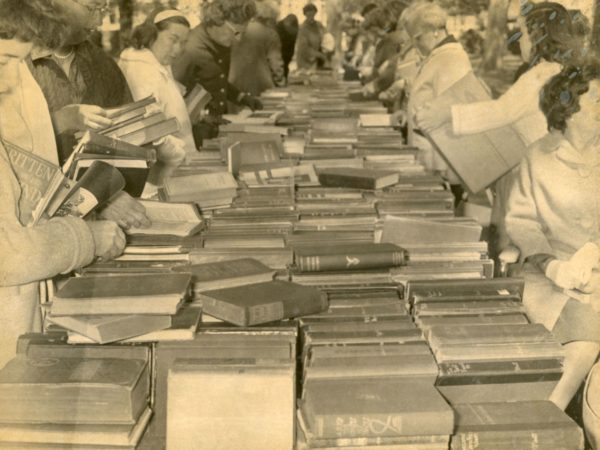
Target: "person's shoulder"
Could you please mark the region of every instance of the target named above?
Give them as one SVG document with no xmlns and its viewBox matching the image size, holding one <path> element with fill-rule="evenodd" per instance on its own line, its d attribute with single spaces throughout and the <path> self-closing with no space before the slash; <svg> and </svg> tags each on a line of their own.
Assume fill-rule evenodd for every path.
<svg viewBox="0 0 600 450">
<path fill-rule="evenodd" d="M 529 149 L 526 156 L 530 163 L 534 166 L 538 166 L 553 159 L 555 153 L 563 146 L 567 145 L 567 141 L 561 133 L 557 132 L 550 132 L 545 136 L 532 144 Z"/>
</svg>

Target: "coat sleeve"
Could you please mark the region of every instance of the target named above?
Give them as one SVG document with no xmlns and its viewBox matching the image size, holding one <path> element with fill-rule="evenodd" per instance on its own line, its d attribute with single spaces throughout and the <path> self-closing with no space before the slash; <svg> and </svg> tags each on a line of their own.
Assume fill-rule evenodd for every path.
<svg viewBox="0 0 600 450">
<path fill-rule="evenodd" d="M 521 251 L 521 256 L 523 259 L 529 256 L 542 253 L 545 254 L 555 254 L 552 249 L 543 229 L 533 191 L 533 187 L 536 182 L 535 178 L 532 173 L 532 165 L 530 160 L 527 158 L 522 161 L 519 171 L 519 176 L 511 191 L 508 202 L 507 213 L 505 221 L 508 234 L 511 239 Z"/>
<path fill-rule="evenodd" d="M 284 66 L 281 50 L 281 41 L 278 34 L 275 30 L 270 30 L 270 38 L 268 42 L 267 57 L 273 81 L 277 86 L 281 86 L 285 83 Z"/>
<path fill-rule="evenodd" d="M 549 71 L 543 66 L 536 66 L 523 75 L 498 99 L 467 104 L 452 105 L 452 122 L 454 135 L 462 135 L 478 133 L 511 124 L 520 119 L 530 112 L 538 107 L 540 89 L 549 77 L 555 73 L 554 68 Z"/>
<path fill-rule="evenodd" d="M 94 257 L 95 247 L 91 230 L 82 219 L 71 217 L 56 218 L 32 227 L 23 227 L 18 218 L 18 191 L 16 187 L 17 182 L 14 176 L 4 148 L 0 146 L 0 202 L 0 246 L 2 253 L 0 260 L 0 286 L 15 286 L 49 278 L 61 273 L 67 273 L 74 269 L 91 263 Z"/>
</svg>

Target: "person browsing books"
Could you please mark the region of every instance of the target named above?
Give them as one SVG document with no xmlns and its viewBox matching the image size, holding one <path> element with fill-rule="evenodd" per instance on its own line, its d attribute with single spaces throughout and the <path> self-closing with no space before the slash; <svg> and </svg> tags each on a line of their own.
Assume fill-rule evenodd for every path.
<svg viewBox="0 0 600 450">
<path fill-rule="evenodd" d="M 182 53 L 190 30 L 190 24 L 181 12 L 173 9 L 156 8 L 148 17 L 145 22 L 135 29 L 132 36 L 133 46 L 124 50 L 120 56 L 119 65 L 126 78 L 135 100 L 139 100 L 152 95 L 156 98 L 157 103 L 167 117 L 176 117 L 181 129 L 173 135 L 167 137 L 157 147 L 160 162 L 168 168 L 174 168 L 184 161 L 187 154 L 192 155 L 197 151 L 193 136 L 191 122 L 183 96 L 184 88 L 173 77 L 171 65 Z"/>
<path fill-rule="evenodd" d="M 466 135 L 487 131 L 512 124 L 524 143 L 529 146 L 547 134 L 546 120 L 539 106 L 538 98 L 541 88 L 549 79 L 560 71 L 562 66 L 577 58 L 579 49 L 583 48 L 583 40 L 574 37 L 573 26 L 569 12 L 559 3 L 544 2 L 536 4 L 525 2 L 521 8 L 521 14 L 518 19 L 521 31 L 520 44 L 523 59 L 529 63 L 529 68 L 499 99 L 465 104 L 444 105 L 433 108 L 425 104 L 416 114 L 416 123 L 427 132 L 433 130 L 450 120 L 455 135 Z M 495 186 L 496 196 L 494 200 L 492 222 L 496 226 L 498 251 L 504 249 L 508 244 L 504 223 L 506 204 L 515 176 L 510 173 L 498 181 Z"/>
<path fill-rule="evenodd" d="M 549 399 L 564 410 L 582 383 L 597 357 L 600 349 L 600 88 L 600 67 L 597 60 L 592 64 L 565 68 L 542 88 L 540 95 L 540 108 L 546 117 L 550 133 L 531 147 L 527 158 L 522 161 L 517 179 L 509 197 L 506 224 L 509 236 L 519 248 L 524 262 L 525 288 L 523 302 L 531 320 L 547 327 L 565 347 L 564 373 Z"/>
<path fill-rule="evenodd" d="M 39 31 L 38 41 L 32 51 L 28 63 L 31 72 L 42 90 L 50 111 L 57 138 L 60 164 L 64 163 L 72 151 L 76 142 L 74 132 L 82 130 L 97 130 L 111 125 L 104 108 L 120 106 L 133 101 L 125 78 L 112 58 L 88 39 L 91 29 L 100 25 L 105 8 L 103 0 L 23 0 L 20 7 L 42 17 L 44 25 Z M 116 221 L 122 228 L 150 226 L 150 222 L 142 205 L 123 191 L 100 212 L 100 218 Z"/>
<path fill-rule="evenodd" d="M 247 93 L 242 92 L 229 81 L 231 47 L 234 42 L 240 39 L 250 19 L 255 15 L 256 7 L 253 0 L 216 0 L 202 3 L 202 23 L 191 31 L 183 53 L 173 64 L 173 72 L 177 80 L 190 90 L 198 83 L 211 94 L 212 99 L 208 106 L 209 114 L 204 123 L 194 127 L 194 132 L 199 139 L 216 137 L 218 130 L 218 124 L 223 122 L 221 115 L 228 113 L 227 102 L 249 107 L 253 110 L 262 109 L 262 104 L 259 99 Z"/>
<path fill-rule="evenodd" d="M 54 218 L 32 226 L 27 226 L 31 219 L 32 209 L 43 194 L 48 183 L 47 173 L 57 167 L 58 159 L 50 115 L 43 95 L 24 61 L 32 49 L 31 39 L 42 31 L 53 33 L 52 27 L 33 11 L 21 7 L 21 0 L 3 0 L 0 4 L 0 244 L 2 251 L 0 266 L 0 368 L 15 355 L 17 337 L 23 333 L 41 330 L 40 293 L 40 282 L 59 274 L 66 273 L 90 263 L 96 257 L 110 259 L 119 255 L 125 246 L 125 236 L 115 222 L 103 220 L 91 222 L 70 216 Z M 42 29 L 31 29 L 35 25 Z"/>
</svg>

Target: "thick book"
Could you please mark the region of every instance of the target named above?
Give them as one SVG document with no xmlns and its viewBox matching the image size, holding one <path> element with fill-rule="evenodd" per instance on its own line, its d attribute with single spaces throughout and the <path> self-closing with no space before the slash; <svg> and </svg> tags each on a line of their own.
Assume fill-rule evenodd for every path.
<svg viewBox="0 0 600 450">
<path fill-rule="evenodd" d="M 268 168 L 273 165 L 277 165 L 281 161 L 280 156 L 281 139 L 277 140 L 270 140 L 247 142 L 236 142 L 227 148 L 227 157 L 228 169 L 230 173 L 237 175 L 241 169 L 248 170 L 249 168 L 256 169 Z"/>
<path fill-rule="evenodd" d="M 201 85 L 197 84 L 186 94 L 185 99 L 186 108 L 190 117 L 194 122 L 198 120 L 202 117 L 202 113 L 206 108 L 212 99 L 212 95 L 205 89 Z"/>
<path fill-rule="evenodd" d="M 476 242 L 480 240 L 482 229 L 481 225 L 475 223 L 469 224 L 435 221 L 421 218 L 386 216 L 384 220 L 381 242 L 391 242 L 399 245 L 410 244 L 417 242 L 427 244 Z"/>
<path fill-rule="evenodd" d="M 175 341 L 186 341 L 193 340 L 201 321 L 202 316 L 202 312 L 201 308 L 185 305 L 175 315 L 170 316 L 171 324 L 168 328 L 152 331 L 122 340 L 121 343 L 145 343 Z M 95 342 L 93 340 L 78 333 L 69 331 L 67 342 L 70 344 L 90 344 Z"/>
<path fill-rule="evenodd" d="M 429 336 L 429 341 L 432 346 L 437 345 L 461 345 L 465 344 L 480 345 L 502 343 L 522 343 L 555 342 L 556 340 L 550 331 L 540 324 L 526 324 L 518 325 L 496 325 L 492 327 L 488 325 L 450 325 L 446 326 L 442 325 L 434 326 L 430 329 Z"/>
<path fill-rule="evenodd" d="M 243 258 L 235 260 L 176 267 L 172 271 L 179 272 L 190 273 L 192 277 L 193 288 L 194 292 L 200 292 L 217 289 L 229 288 L 262 282 L 266 282 L 272 280 L 276 272 L 255 259 L 249 258 Z"/>
<path fill-rule="evenodd" d="M 405 264 L 406 255 L 403 249 L 393 244 L 366 243 L 345 244 L 341 245 L 333 243 L 319 246 L 299 246 L 295 248 L 295 261 L 298 268 L 301 272 L 315 272 L 341 270 L 359 270 L 392 267 Z"/>
<path fill-rule="evenodd" d="M 110 108 L 105 109 L 106 117 L 112 120 L 117 123 L 122 121 L 127 120 L 132 113 L 142 109 L 146 110 L 146 107 L 157 102 L 154 96 L 150 95 L 148 97 L 116 107 Z"/>
<path fill-rule="evenodd" d="M 164 273 L 158 274 L 140 275 L 136 274 L 119 276 L 91 276 L 71 278 L 57 291 L 53 300 L 51 310 L 54 316 L 70 315 L 142 314 L 171 315 L 176 313 L 189 290 L 191 279 L 190 274 Z"/>
<path fill-rule="evenodd" d="M 121 174 L 124 180 L 124 185 L 122 189 L 133 197 L 139 197 L 143 192 L 149 173 L 149 167 L 148 162 L 144 159 L 100 158 L 95 156 L 81 155 L 75 158 L 72 171 L 73 179 L 80 180 L 94 164 L 100 162 L 113 167 Z M 108 182 L 111 178 L 103 177 L 99 178 Z"/>
<path fill-rule="evenodd" d="M 27 358 L 23 356 L 17 356 L 0 369 L 0 402 L 11 407 L 0 408 L 0 423 L 53 423 L 134 424 L 145 409 L 150 395 L 149 386 L 148 365 L 147 361 L 134 359 L 88 358 Z"/>
<path fill-rule="evenodd" d="M 526 153 L 526 145 L 520 136 L 512 126 L 506 126 L 471 135 L 456 136 L 453 132 L 452 123 L 447 123 L 440 127 L 430 132 L 428 136 L 433 143 L 435 147 L 461 179 L 471 192 L 478 192 L 485 188 L 518 165 Z M 440 105 L 467 103 L 491 100 L 489 93 L 473 72 L 469 72 L 429 105 L 434 109 Z"/>
<path fill-rule="evenodd" d="M 495 295 L 510 296 L 515 294 L 522 298 L 524 287 L 524 278 L 494 278 L 496 279 L 476 280 L 418 280 L 410 281 L 407 285 L 406 294 L 406 298 L 412 300 L 418 295 L 424 298 L 429 297 L 462 296 L 466 296 L 466 300 L 477 298 L 478 296 L 491 294 Z"/>
<path fill-rule="evenodd" d="M 327 298 L 318 289 L 284 281 L 277 280 L 243 286 L 201 292 L 197 297 L 202 301 L 203 311 L 207 314 L 240 326 L 247 326 L 265 323 L 317 313 L 327 309 Z"/>
<path fill-rule="evenodd" d="M 103 344 L 118 341 L 151 332 L 167 328 L 171 326 L 171 316 L 134 314 L 134 315 L 81 316 L 48 316 L 47 320 L 52 323 L 82 335 L 97 343 Z"/>
<path fill-rule="evenodd" d="M 140 146 L 152 143 L 164 137 L 175 133 L 180 130 L 180 125 L 176 118 L 168 118 L 168 119 L 146 127 L 142 129 L 125 134 L 119 136 L 119 139 L 131 144 Z"/>
<path fill-rule="evenodd" d="M 393 185 L 399 182 L 399 172 L 381 170 L 352 168 L 328 168 L 320 170 L 319 175 L 319 181 L 322 186 L 335 187 L 347 187 L 371 190 L 378 189 Z"/>
<path fill-rule="evenodd" d="M 302 407 L 310 432 L 318 438 L 389 437 L 423 435 L 452 435 L 454 423 L 454 414 L 451 408 L 437 391 L 435 387 L 428 383 L 407 383 L 401 379 L 392 379 L 356 380 L 310 380 L 305 386 L 305 401 Z"/>
<path fill-rule="evenodd" d="M 583 432 L 576 422 L 553 403 L 549 401 L 516 401 L 518 402 L 479 403 L 455 405 L 456 417 L 456 430 L 452 438 L 451 450 L 471 450 L 493 448 L 524 448 L 584 449 L 584 439 Z"/>
<path fill-rule="evenodd" d="M 206 201 L 206 200 L 215 199 L 226 197 L 235 197 L 236 192 L 238 185 L 233 176 L 229 172 L 220 171 L 216 172 L 200 173 L 177 177 L 170 177 L 165 180 L 162 190 L 166 199 L 170 202 L 193 202 L 201 200 Z"/>
<path fill-rule="evenodd" d="M 138 131 L 150 126 L 157 124 L 166 120 L 166 115 L 162 112 L 158 111 L 143 117 L 134 118 L 116 125 L 114 125 L 100 132 L 103 135 L 115 139 L 120 139 L 121 136 Z"/>
<path fill-rule="evenodd" d="M 0 448 L 11 448 L 11 446 L 33 449 L 38 445 L 43 448 L 70 448 L 74 446 L 85 449 L 89 446 L 96 446 L 116 448 L 135 448 L 139 442 L 152 417 L 152 410 L 148 406 L 134 425 L 124 424 L 56 424 L 52 423 L 20 424 L 0 423 Z"/>
<path fill-rule="evenodd" d="M 146 200 L 140 200 L 140 204 L 145 207 L 145 213 L 151 222 L 151 226 L 146 228 L 139 228 L 133 227 L 125 230 L 127 234 L 134 235 L 169 235 L 185 237 L 194 235 L 201 229 L 203 222 L 196 206 L 191 203 L 170 203 Z"/>
<path fill-rule="evenodd" d="M 166 438 L 168 449 L 181 449 L 190 448 L 190 442 L 196 450 L 230 450 L 234 449 L 255 450 L 277 449 L 282 450 L 294 450 L 295 386 L 295 372 L 293 363 L 285 360 L 247 358 L 176 360 L 168 375 L 167 422 Z"/>
</svg>

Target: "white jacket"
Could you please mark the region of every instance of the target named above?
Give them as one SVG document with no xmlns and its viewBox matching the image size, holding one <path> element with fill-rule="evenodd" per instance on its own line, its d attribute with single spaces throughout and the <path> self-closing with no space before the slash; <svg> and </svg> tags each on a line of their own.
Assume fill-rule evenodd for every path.
<svg viewBox="0 0 600 450">
<path fill-rule="evenodd" d="M 415 114 L 418 109 L 439 96 L 451 86 L 472 70 L 471 64 L 468 56 L 460 43 L 456 42 L 448 42 L 434 49 L 421 65 L 410 89 L 408 109 L 408 144 L 417 146 L 423 150 L 422 159 L 428 169 L 437 170 L 449 176 L 451 182 L 458 182 L 456 175 L 452 175 L 445 161 L 431 146 L 428 140 L 414 133 L 415 123 Z"/>
<path fill-rule="evenodd" d="M 0 141 L 0 368 L 15 355 L 17 337 L 23 333 L 40 330 L 39 281 L 67 272 L 91 262 L 94 256 L 94 243 L 91 231 L 82 219 L 71 217 L 55 218 L 35 226 L 26 227 L 32 208 L 43 194 L 42 190 L 49 172 L 45 168 L 47 163 L 59 164 L 51 120 L 45 98 L 24 62 L 19 68 L 21 84 L 10 94 L 0 95 L 0 138 L 4 141 L 22 148 L 24 153 L 4 146 Z"/>
<path fill-rule="evenodd" d="M 186 154 L 192 155 L 197 152 L 192 132 L 192 128 L 189 115 L 183 97 L 185 91 L 184 87 L 175 80 L 172 73 L 171 67 L 160 64 L 152 52 L 147 49 L 137 50 L 133 48 L 127 48 L 121 53 L 119 65 L 125 76 L 135 101 L 153 94 L 159 105 L 167 117 L 175 117 L 180 125 L 180 130 L 173 135 L 184 142 Z M 163 154 L 167 151 L 159 145 L 158 152 L 159 160 L 166 161 L 177 159 L 177 155 Z"/>
<path fill-rule="evenodd" d="M 560 64 L 546 61 L 542 61 L 525 73 L 498 99 L 467 104 L 457 104 L 452 106 L 452 121 L 454 134 L 460 135 L 477 133 L 512 124 L 527 146 L 548 134 L 547 121 L 539 106 L 539 96 L 541 89 L 550 78 L 560 72 Z"/>
</svg>

